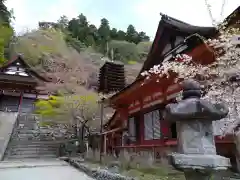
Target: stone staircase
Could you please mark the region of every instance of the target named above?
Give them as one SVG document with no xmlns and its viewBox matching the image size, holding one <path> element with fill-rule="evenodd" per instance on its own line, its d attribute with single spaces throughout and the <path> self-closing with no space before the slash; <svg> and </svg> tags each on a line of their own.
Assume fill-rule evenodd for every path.
<svg viewBox="0 0 240 180">
<path fill-rule="evenodd" d="M 3 160 L 13 160 L 27 158 L 33 158 L 37 159 L 56 158 L 58 154 L 58 149 L 61 142 L 62 141 L 56 141 L 53 137 L 48 129 L 43 129 L 39 128 L 38 124 L 38 120 L 36 120 L 36 116 L 32 115 L 22 114 L 20 116 L 19 114 L 16 123 L 6 150 L 4 156 Z"/>
</svg>

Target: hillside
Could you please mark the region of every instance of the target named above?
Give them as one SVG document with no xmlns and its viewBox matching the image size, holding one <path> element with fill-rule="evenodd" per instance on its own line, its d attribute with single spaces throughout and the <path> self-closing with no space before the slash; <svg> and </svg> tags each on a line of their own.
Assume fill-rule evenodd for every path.
<svg viewBox="0 0 240 180">
<path fill-rule="evenodd" d="M 82 76 L 93 81 L 97 82 L 97 77 L 99 69 L 104 63 L 104 59 L 106 60 L 107 58 L 103 58 L 103 55 L 94 51 L 93 49 L 89 48 L 83 50 L 80 53 L 68 45 L 65 40 L 65 36 L 62 32 L 52 29 L 39 30 L 27 33 L 17 38 L 17 42 L 15 44 L 14 51 L 18 53 L 22 54 L 29 64 L 39 71 L 48 71 L 48 63 L 57 63 L 63 60 L 66 61 L 72 59 L 77 59 L 81 64 L 84 70 Z M 138 74 L 141 67 L 141 63 L 134 62 L 136 63 L 125 65 L 126 79 L 128 84 L 132 82 Z"/>
<path fill-rule="evenodd" d="M 45 74 L 48 72 L 53 72 L 54 63 L 58 66 L 65 64 L 69 65 L 68 62 L 75 61 L 79 63 L 81 67 L 82 71 L 76 74 L 73 71 L 72 75 L 76 76 L 77 78 L 87 82 L 87 84 L 80 85 L 81 93 L 79 94 L 86 93 L 89 89 L 89 85 L 96 86 L 98 81 L 98 73 L 100 68 L 104 63 L 104 59 L 106 60 L 108 58 L 104 58 L 102 54 L 96 52 L 91 48 L 83 49 L 80 53 L 66 43 L 65 39 L 65 35 L 61 32 L 53 29 L 47 29 L 43 30 L 40 30 L 29 32 L 18 38 L 14 46 L 14 52 L 22 54 L 26 61 L 36 70 L 41 73 Z M 133 63 L 132 65 L 130 64 L 125 65 L 126 77 L 127 83 L 129 84 L 134 81 L 139 72 L 142 65 L 139 63 Z M 104 110 L 105 114 L 105 121 L 110 118 L 114 111 L 110 108 L 107 108 Z M 92 121 L 89 125 L 93 128 L 100 128 L 100 120 L 98 121 Z M 62 73 L 61 77 L 67 78 L 71 77 L 71 74 L 66 75 Z M 71 85 L 69 88 L 72 89 Z"/>
</svg>

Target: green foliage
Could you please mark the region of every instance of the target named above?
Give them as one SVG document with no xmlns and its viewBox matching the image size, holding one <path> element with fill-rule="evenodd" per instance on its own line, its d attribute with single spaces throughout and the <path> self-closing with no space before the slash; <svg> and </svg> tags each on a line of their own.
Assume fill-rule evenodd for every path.
<svg viewBox="0 0 240 180">
<path fill-rule="evenodd" d="M 152 42 L 146 41 L 142 42 L 140 42 L 137 46 L 137 50 L 139 54 L 140 61 L 145 61 L 152 45 Z"/>
<path fill-rule="evenodd" d="M 101 24 L 98 29 L 95 25 L 89 23 L 86 16 L 81 13 L 78 17 L 68 20 L 66 16 L 61 16 L 57 23 L 46 22 L 46 24 L 53 25 L 52 28 L 40 28 L 40 30 L 30 32 L 18 38 L 18 40 L 14 48 L 17 53 L 23 54 L 30 64 L 34 66 L 39 65 L 45 57 L 54 57 L 58 58 L 64 57 L 64 59 L 69 56 L 71 47 L 85 55 L 88 54 L 88 50 L 92 48 L 91 57 L 86 59 L 90 60 L 98 58 L 96 61 L 100 62 L 103 55 L 111 59 L 121 61 L 127 64 L 135 64 L 134 61 L 138 62 L 145 58 L 148 52 L 145 47 L 152 42 L 148 42 L 149 38 L 144 32 L 137 32 L 133 25 L 128 26 L 127 32 L 110 27 L 108 20 L 104 18 L 101 20 Z"/>
<path fill-rule="evenodd" d="M 68 45 L 74 48 L 75 49 L 79 52 L 80 52 L 84 49 L 87 47 L 84 45 L 85 44 L 75 38 L 71 37 L 73 36 L 67 35 L 66 35 L 65 39 Z"/>
<path fill-rule="evenodd" d="M 9 44 L 13 35 L 13 30 L 10 24 L 12 17 L 12 12 L 8 10 L 4 3 L 4 1 L 1 1 L 0 4 L 0 64 L 3 64 L 5 61 L 5 57 L 7 50 L 8 52 Z"/>
<path fill-rule="evenodd" d="M 63 31 L 68 27 L 69 22 L 68 18 L 64 15 L 62 16 L 61 16 L 57 23 L 58 23 L 58 27 Z"/>
<path fill-rule="evenodd" d="M 137 63 L 137 61 L 135 61 L 129 60 L 128 63 L 129 65 L 133 65 Z"/>
<path fill-rule="evenodd" d="M 130 60 L 137 61 L 138 59 L 138 54 L 136 46 L 134 43 L 130 43 L 126 41 L 118 41 L 114 40 L 109 43 L 109 48 L 113 50 L 113 55 L 115 60 L 119 60 L 123 62 L 128 62 Z"/>
<path fill-rule="evenodd" d="M 134 26 L 133 25 L 129 25 L 127 29 L 126 36 L 126 40 L 129 42 L 135 43 L 135 44 L 139 43 L 138 39 L 138 35 L 137 31 L 136 31 Z"/>
<path fill-rule="evenodd" d="M 93 93 L 88 93 L 90 94 L 82 95 L 74 95 L 56 96 L 52 96 L 47 100 L 40 100 L 36 102 L 36 113 L 41 115 L 44 117 L 53 117 L 57 118 L 60 117 L 64 118 L 65 117 L 69 119 L 70 117 L 70 120 L 75 118 L 75 116 L 79 116 L 80 117 L 84 120 L 91 120 L 95 114 L 98 108 L 98 104 L 97 103 L 98 97 L 97 95 Z"/>
<path fill-rule="evenodd" d="M 12 18 L 13 18 L 13 14 L 11 10 L 10 12 L 4 3 L 6 2 L 2 0 L 1 2 L 0 0 L 0 24 L 4 24 L 6 26 L 10 27 L 10 23 Z"/>
<path fill-rule="evenodd" d="M 51 116 L 49 117 L 56 116 L 58 113 L 58 108 L 62 105 L 63 101 L 61 97 L 53 96 L 52 96 L 47 100 L 38 100 L 35 105 L 36 105 L 36 113 L 41 115 L 44 116 L 48 117 Z"/>
<path fill-rule="evenodd" d="M 117 48 L 116 52 L 115 60 L 119 60 L 125 62 L 133 57 L 133 60 L 138 60 L 139 57 L 136 54 L 134 45 L 129 45 L 132 44 L 137 44 L 143 41 L 149 41 L 149 37 L 147 36 L 145 32 L 138 32 L 133 25 L 129 25 L 126 32 L 119 30 L 110 27 L 109 22 L 106 18 L 102 18 L 99 28 L 92 24 L 89 24 L 87 17 L 82 14 L 81 13 L 78 17 L 74 18 L 69 21 L 65 16 L 61 16 L 59 20 L 57 25 L 61 30 L 67 34 L 66 39 L 69 45 L 76 49 L 79 53 L 83 48 L 88 47 L 93 47 L 96 51 L 108 56 L 110 56 L 109 52 L 112 50 L 109 44 L 110 42 L 112 45 L 112 41 L 122 41 L 121 45 L 122 44 L 126 44 L 131 49 L 127 52 L 121 48 L 121 51 Z M 124 54 L 120 54 L 123 50 Z M 116 49 L 114 46 L 114 50 Z M 125 43 L 127 42 L 130 44 Z"/>
</svg>

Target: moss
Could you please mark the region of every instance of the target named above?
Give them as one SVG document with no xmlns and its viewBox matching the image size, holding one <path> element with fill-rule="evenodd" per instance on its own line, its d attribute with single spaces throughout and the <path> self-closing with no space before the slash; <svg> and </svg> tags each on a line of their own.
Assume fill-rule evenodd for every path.
<svg viewBox="0 0 240 180">
<path fill-rule="evenodd" d="M 128 61 L 129 66 L 130 65 L 133 65 L 137 63 L 137 61 L 130 60 L 131 61 Z"/>
</svg>

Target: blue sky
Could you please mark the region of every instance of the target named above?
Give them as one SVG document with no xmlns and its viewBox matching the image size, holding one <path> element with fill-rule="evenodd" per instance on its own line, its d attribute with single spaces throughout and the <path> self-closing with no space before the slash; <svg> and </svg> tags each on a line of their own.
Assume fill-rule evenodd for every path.
<svg viewBox="0 0 240 180">
<path fill-rule="evenodd" d="M 133 24 L 138 31 L 144 31 L 153 38 L 155 34 L 160 17 L 159 13 L 161 12 L 194 25 L 205 26 L 211 26 L 211 21 L 205 4 L 205 0 L 127 0 L 67 0 L 23 0 L 7 0 L 7 6 L 14 10 L 14 14 L 16 18 L 14 25 L 15 29 L 18 33 L 37 28 L 38 22 L 41 21 L 56 21 L 61 15 L 65 15 L 70 18 L 75 17 L 81 13 L 87 16 L 88 20 L 93 24 L 98 26 L 101 18 L 105 17 L 110 21 L 110 25 L 117 28 L 125 30 L 129 24 Z M 221 7 L 223 0 L 208 0 L 212 10 L 214 18 L 219 20 L 224 18 L 240 5 L 240 0 L 226 0 L 223 17 L 220 17 Z"/>
</svg>

